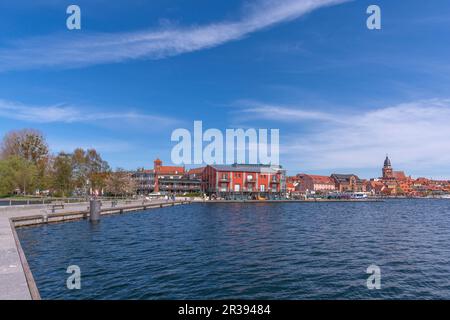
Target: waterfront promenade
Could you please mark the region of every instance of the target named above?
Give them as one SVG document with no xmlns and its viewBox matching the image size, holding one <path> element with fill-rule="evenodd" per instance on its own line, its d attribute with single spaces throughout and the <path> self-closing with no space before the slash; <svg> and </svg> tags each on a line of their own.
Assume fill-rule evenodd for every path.
<svg viewBox="0 0 450 320">
<path fill-rule="evenodd" d="M 31 294 L 27 282 L 14 235 L 14 231 L 10 225 L 10 221 L 8 217 L 1 216 L 0 219 L 0 300 L 27 300 L 31 299 Z"/>
<path fill-rule="evenodd" d="M 36 286 L 15 230 L 15 225 L 27 225 L 44 223 L 49 222 L 59 222 L 77 219 L 86 218 L 88 214 L 89 203 L 85 202 L 81 203 L 67 204 L 62 208 L 54 210 L 50 205 L 29 205 L 6 207 L 0 207 L 0 300 L 21 300 L 40 299 L 39 293 Z M 155 208 L 172 205 L 188 203 L 189 202 L 160 200 L 146 201 L 141 200 L 127 201 L 123 200 L 116 203 L 109 201 L 102 201 L 102 215 L 107 214 L 121 213 L 145 209 Z"/>
</svg>

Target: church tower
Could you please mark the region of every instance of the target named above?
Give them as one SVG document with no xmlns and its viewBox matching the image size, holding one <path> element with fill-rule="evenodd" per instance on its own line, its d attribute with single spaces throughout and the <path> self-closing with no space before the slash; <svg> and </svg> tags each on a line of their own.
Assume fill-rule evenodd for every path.
<svg viewBox="0 0 450 320">
<path fill-rule="evenodd" d="M 155 160 L 154 161 L 154 169 L 155 171 L 159 171 L 159 170 L 162 165 L 162 161 L 158 158 Z"/>
<path fill-rule="evenodd" d="M 158 158 L 155 160 L 154 161 L 154 177 L 155 181 L 154 186 L 154 192 L 158 193 L 159 191 L 159 181 L 158 174 L 162 165 L 162 161 Z"/>
<path fill-rule="evenodd" d="M 393 179 L 394 177 L 390 159 L 389 160 L 388 155 L 386 155 L 386 160 L 385 158 L 384 165 L 382 171 L 383 180 L 384 179 Z"/>
</svg>

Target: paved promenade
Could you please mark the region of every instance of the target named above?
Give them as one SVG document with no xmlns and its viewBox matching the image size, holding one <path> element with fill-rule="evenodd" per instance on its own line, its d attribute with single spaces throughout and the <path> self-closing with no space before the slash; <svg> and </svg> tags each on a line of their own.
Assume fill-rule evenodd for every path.
<svg viewBox="0 0 450 320">
<path fill-rule="evenodd" d="M 33 293 L 33 288 L 34 280 L 30 286 L 31 271 L 27 270 L 28 266 L 24 255 L 20 247 L 20 243 L 16 243 L 16 236 L 14 228 L 10 225 L 10 218 L 26 217 L 36 215 L 46 215 L 53 211 L 46 205 L 32 205 L 26 206 L 0 207 L 0 300 L 28 300 L 32 299 L 31 290 Z M 75 204 L 66 204 L 64 208 L 56 210 L 57 213 L 64 213 L 87 210 L 89 203 L 79 203 Z M 118 207 L 123 207 L 141 205 L 143 200 L 129 202 L 120 201 L 115 205 Z M 167 200 L 155 200 L 146 203 L 149 205 L 167 204 Z M 102 207 L 112 207 L 111 201 L 106 201 L 102 203 Z M 28 272 L 28 283 L 26 275 Z M 34 290 L 36 296 L 37 290 Z"/>
<path fill-rule="evenodd" d="M 1 216 L 0 219 L 0 300 L 10 299 L 8 300 L 27 300 L 31 299 L 30 293 L 16 244 L 12 229 L 10 225 L 9 218 Z"/>
</svg>

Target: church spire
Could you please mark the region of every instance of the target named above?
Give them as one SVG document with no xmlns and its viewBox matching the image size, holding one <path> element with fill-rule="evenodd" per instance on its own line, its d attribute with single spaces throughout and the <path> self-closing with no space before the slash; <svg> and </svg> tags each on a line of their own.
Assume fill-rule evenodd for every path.
<svg viewBox="0 0 450 320">
<path fill-rule="evenodd" d="M 388 154 L 386 154 L 386 158 L 384 162 L 384 167 L 391 167 L 391 162 L 388 156 Z"/>
</svg>

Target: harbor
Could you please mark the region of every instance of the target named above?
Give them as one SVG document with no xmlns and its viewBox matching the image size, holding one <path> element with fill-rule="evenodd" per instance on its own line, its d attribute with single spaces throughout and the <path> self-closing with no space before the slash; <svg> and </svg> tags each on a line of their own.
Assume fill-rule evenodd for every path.
<svg viewBox="0 0 450 320">
<path fill-rule="evenodd" d="M 49 202 L 35 200 L 35 204 L 26 204 L 0 207 L 0 246 L 1 250 L 0 269 L 0 278 L 4 278 L 0 287 L 0 300 L 27 300 L 32 299 L 39 300 L 40 296 L 31 271 L 17 235 L 16 228 L 23 227 L 80 220 L 90 218 L 90 202 L 53 201 Z M 352 199 L 342 200 L 331 199 L 287 200 L 210 200 L 179 198 L 174 200 L 160 199 L 152 200 L 142 199 L 102 200 L 101 204 L 100 215 L 109 215 L 120 214 L 194 203 L 210 204 L 219 203 L 247 203 L 251 204 L 264 203 L 299 203 L 322 202 L 378 202 L 383 200 L 373 199 L 356 200 Z"/>
<path fill-rule="evenodd" d="M 449 298 L 449 282 L 448 251 L 437 244 L 450 241 L 446 227 L 448 223 L 448 201 L 431 199 L 392 200 L 381 202 L 358 201 L 346 202 L 287 202 L 229 203 L 205 202 L 136 211 L 131 214 L 103 215 L 100 223 L 92 223 L 87 219 L 78 219 L 63 223 L 51 223 L 17 228 L 18 235 L 42 299 L 186 299 L 337 299 L 442 299 Z M 380 265 L 383 275 L 382 290 L 368 290 L 366 286 L 366 268 L 372 264 Z M 81 290 L 71 290 L 66 287 L 67 269 L 72 264 L 81 268 Z"/>
</svg>

